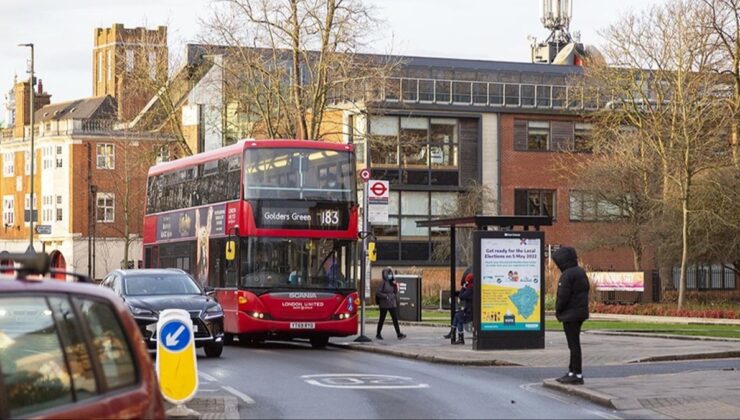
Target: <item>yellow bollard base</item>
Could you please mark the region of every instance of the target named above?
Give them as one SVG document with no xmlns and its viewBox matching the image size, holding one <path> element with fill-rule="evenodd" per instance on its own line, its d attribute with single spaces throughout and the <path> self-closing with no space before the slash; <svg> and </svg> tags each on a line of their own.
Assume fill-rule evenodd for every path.
<svg viewBox="0 0 740 420">
<path fill-rule="evenodd" d="M 166 414 L 168 418 L 194 418 L 196 419 L 200 417 L 200 413 L 187 407 L 183 404 L 179 404 L 167 410 L 165 414 Z"/>
</svg>

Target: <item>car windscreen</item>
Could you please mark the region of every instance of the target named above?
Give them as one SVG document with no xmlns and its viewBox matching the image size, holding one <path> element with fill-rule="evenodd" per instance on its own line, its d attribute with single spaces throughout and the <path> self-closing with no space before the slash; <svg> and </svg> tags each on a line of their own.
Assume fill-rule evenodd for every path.
<svg viewBox="0 0 740 420">
<path fill-rule="evenodd" d="M 201 291 L 194 281 L 188 276 L 180 274 L 160 274 L 152 275 L 149 274 L 145 275 L 134 275 L 125 277 L 124 282 L 124 294 L 128 296 L 169 295 L 200 295 Z"/>
</svg>

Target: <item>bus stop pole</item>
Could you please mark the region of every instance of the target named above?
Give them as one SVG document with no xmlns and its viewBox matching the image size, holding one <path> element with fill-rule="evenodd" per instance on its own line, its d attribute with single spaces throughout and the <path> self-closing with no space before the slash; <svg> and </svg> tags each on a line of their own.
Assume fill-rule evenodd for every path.
<svg viewBox="0 0 740 420">
<path fill-rule="evenodd" d="M 369 184 L 366 180 L 364 183 L 363 196 L 362 219 L 362 223 L 361 238 L 362 242 L 360 254 L 361 265 L 360 270 L 360 293 L 361 297 L 360 320 L 360 335 L 353 341 L 358 342 L 369 342 L 372 340 L 365 335 L 365 311 L 367 294 L 366 293 L 368 278 L 366 271 L 367 247 L 368 238 L 369 234 L 368 229 L 368 192 Z"/>
</svg>

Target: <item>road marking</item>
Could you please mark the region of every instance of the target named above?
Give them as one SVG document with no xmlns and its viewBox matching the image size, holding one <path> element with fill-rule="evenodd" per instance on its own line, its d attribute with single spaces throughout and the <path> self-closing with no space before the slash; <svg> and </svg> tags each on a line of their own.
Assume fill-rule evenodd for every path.
<svg viewBox="0 0 740 420">
<path fill-rule="evenodd" d="M 207 381 L 211 382 L 215 382 L 219 381 L 214 377 L 208 374 L 203 372 L 198 372 L 199 376 Z"/>
<path fill-rule="evenodd" d="M 229 386 L 221 386 L 221 388 L 244 401 L 247 405 L 255 404 L 255 402 L 252 398 L 245 394 Z"/>
<path fill-rule="evenodd" d="M 372 374 L 348 373 L 338 373 L 336 374 L 326 374 L 306 375 L 300 376 L 304 381 L 311 385 L 328 388 L 355 389 L 412 389 L 429 388 L 429 384 L 419 383 L 415 383 L 412 378 L 399 376 Z"/>
<path fill-rule="evenodd" d="M 540 382 L 535 382 L 521 385 L 520 388 L 526 391 L 542 396 L 555 400 L 564 404 L 574 405 L 574 401 L 562 398 L 555 394 L 545 390 Z M 610 420 L 622 420 L 622 417 L 608 413 L 598 411 L 585 408 L 584 409 L 588 412 L 599 417 Z"/>
</svg>

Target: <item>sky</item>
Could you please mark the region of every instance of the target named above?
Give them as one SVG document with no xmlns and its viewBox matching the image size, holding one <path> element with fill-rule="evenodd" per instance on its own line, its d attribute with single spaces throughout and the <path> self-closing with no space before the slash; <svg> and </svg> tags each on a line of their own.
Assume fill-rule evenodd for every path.
<svg viewBox="0 0 740 420">
<path fill-rule="evenodd" d="M 123 23 L 126 27 L 167 25 L 170 53 L 182 54 L 185 43 L 195 41 L 201 29 L 200 19 L 207 17 L 213 0 L 0 0 L 0 102 L 12 86 L 14 73 L 24 79 L 30 54 L 28 48 L 17 47 L 19 43 L 35 43 L 35 70 L 38 78 L 42 79 L 46 91 L 52 94 L 52 103 L 86 97 L 92 95 L 92 62 L 93 28 L 109 27 L 114 23 Z M 384 31 L 373 37 L 377 40 L 364 52 L 401 54 L 405 55 L 527 62 L 530 54 L 528 34 L 543 40 L 549 34 L 539 21 L 539 0 L 362 0 L 375 7 L 375 15 L 384 21 Z M 615 21 L 627 11 L 640 9 L 665 0 L 574 0 L 571 32 L 580 30 L 582 42 L 598 46 L 602 41 L 596 33 Z"/>
</svg>

